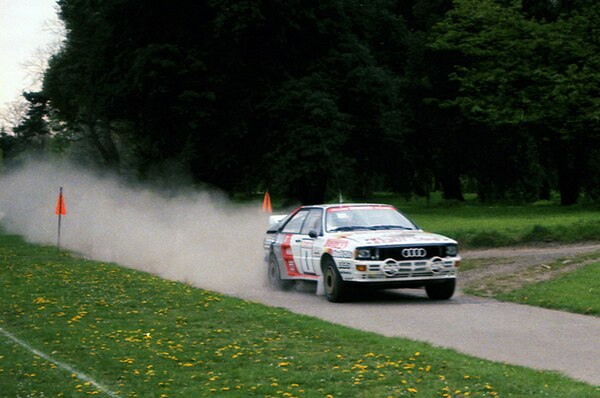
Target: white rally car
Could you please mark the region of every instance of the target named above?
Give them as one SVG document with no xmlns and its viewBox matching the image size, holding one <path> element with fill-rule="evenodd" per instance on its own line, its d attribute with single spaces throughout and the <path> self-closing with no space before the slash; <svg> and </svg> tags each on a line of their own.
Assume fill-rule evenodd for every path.
<svg viewBox="0 0 600 398">
<path fill-rule="evenodd" d="M 424 288 L 431 299 L 443 300 L 451 298 L 455 290 L 457 269 L 461 260 L 457 250 L 457 242 L 446 237 L 423 231 L 392 206 L 380 204 L 333 204 L 300 207 L 287 216 L 271 216 L 269 229 L 264 240 L 265 257 L 270 285 L 283 289 L 298 280 L 318 281 L 317 293 L 322 289 L 330 302 L 344 301 L 359 287 L 382 288 Z"/>
</svg>

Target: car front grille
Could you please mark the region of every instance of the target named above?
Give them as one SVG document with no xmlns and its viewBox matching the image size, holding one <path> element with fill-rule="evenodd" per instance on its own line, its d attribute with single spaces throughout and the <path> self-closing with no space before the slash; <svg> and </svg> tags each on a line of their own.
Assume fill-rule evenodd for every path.
<svg viewBox="0 0 600 398">
<path fill-rule="evenodd" d="M 446 255 L 445 250 L 446 252 L 445 246 L 439 245 L 434 245 L 432 246 L 395 246 L 391 247 L 387 246 L 378 248 L 379 254 L 379 259 L 383 260 L 388 259 L 393 259 L 397 261 L 430 259 L 434 257 L 443 257 Z"/>
</svg>

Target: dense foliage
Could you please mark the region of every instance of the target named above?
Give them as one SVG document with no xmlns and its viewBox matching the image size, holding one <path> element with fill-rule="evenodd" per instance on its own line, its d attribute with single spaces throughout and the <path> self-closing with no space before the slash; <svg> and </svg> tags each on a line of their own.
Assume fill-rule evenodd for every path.
<svg viewBox="0 0 600 398">
<path fill-rule="evenodd" d="M 29 93 L 30 112 L 14 134 L 0 136 L 5 158 L 16 158 L 26 142 L 83 161 L 142 178 L 157 178 L 163 173 L 185 175 L 232 193 L 267 189 L 283 198 L 317 203 L 339 195 L 361 199 L 380 189 L 423 196 L 440 188 L 448 199 L 462 200 L 465 188 L 478 193 L 480 200 L 547 200 L 552 190 L 560 191 L 562 204 L 575 204 L 582 194 L 593 200 L 600 199 L 600 98 L 600 6 L 595 1 L 527 0 L 376 0 L 368 2 L 349 0 L 300 1 L 246 0 L 179 1 L 176 6 L 160 1 L 116 0 L 58 0 L 62 18 L 68 31 L 64 48 L 53 57 L 46 72 L 43 93 Z"/>
</svg>

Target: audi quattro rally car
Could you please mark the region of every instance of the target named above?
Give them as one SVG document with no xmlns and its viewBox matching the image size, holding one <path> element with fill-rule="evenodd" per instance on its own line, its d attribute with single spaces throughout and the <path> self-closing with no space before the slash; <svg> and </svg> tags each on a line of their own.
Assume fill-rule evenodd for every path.
<svg viewBox="0 0 600 398">
<path fill-rule="evenodd" d="M 431 299 L 450 299 L 455 291 L 457 269 L 460 264 L 456 241 L 443 236 L 423 231 L 391 205 L 381 204 L 333 204 L 328 205 L 302 206 L 286 216 L 271 216 L 269 228 L 264 239 L 265 259 L 270 284 L 279 288 L 285 288 L 298 280 L 318 281 L 317 293 L 322 290 L 329 301 L 335 302 L 344 301 L 356 287 L 383 288 L 424 288 Z"/>
</svg>

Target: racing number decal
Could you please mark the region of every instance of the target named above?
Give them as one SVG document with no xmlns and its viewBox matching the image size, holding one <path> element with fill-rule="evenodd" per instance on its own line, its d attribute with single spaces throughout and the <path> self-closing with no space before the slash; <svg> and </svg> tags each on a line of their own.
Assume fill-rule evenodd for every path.
<svg viewBox="0 0 600 398">
<path fill-rule="evenodd" d="M 301 259 L 303 268 L 305 273 L 309 273 L 313 274 L 315 273 L 312 262 L 312 251 L 314 240 L 310 239 L 303 239 L 301 246 Z"/>
</svg>

